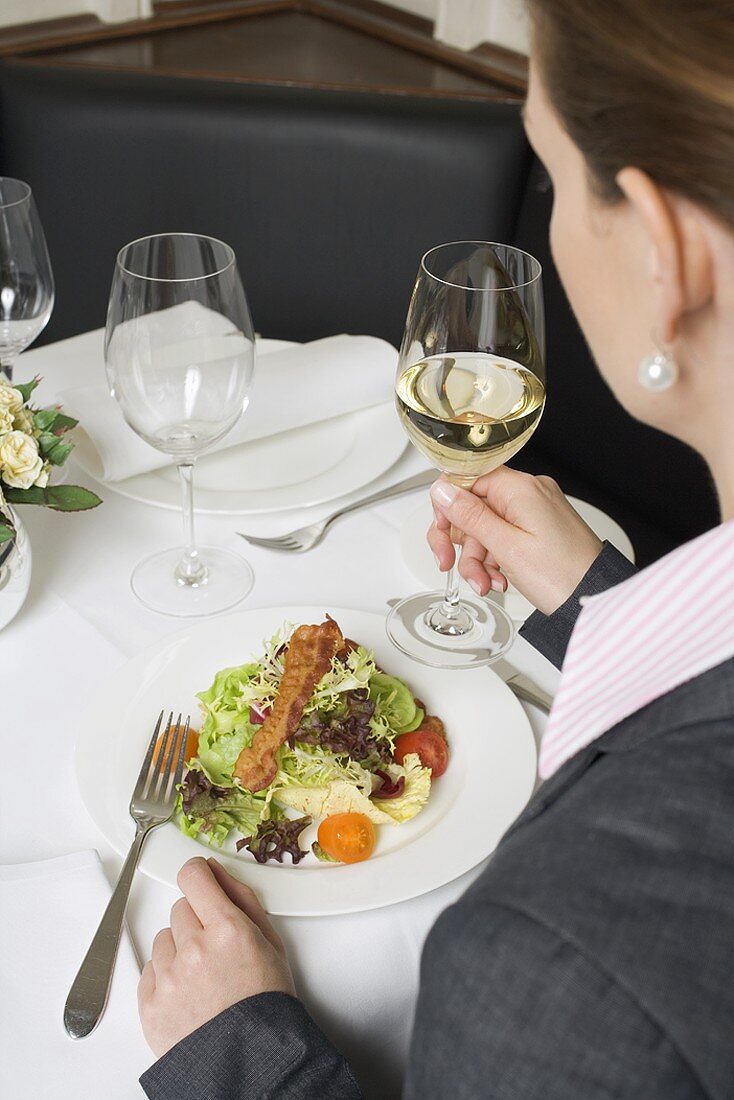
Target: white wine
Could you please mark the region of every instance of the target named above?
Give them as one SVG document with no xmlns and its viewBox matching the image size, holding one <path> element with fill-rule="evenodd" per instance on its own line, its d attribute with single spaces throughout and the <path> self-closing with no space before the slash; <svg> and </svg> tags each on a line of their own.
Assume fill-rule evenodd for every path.
<svg viewBox="0 0 734 1100">
<path fill-rule="evenodd" d="M 396 387 L 396 403 L 404 428 L 415 446 L 439 469 L 450 476 L 455 483 L 467 485 L 507 461 L 527 442 L 539 422 L 545 402 L 545 385 L 533 372 L 513 361 L 486 353 L 460 352 L 429 357 L 409 367 L 399 376 Z"/>
</svg>

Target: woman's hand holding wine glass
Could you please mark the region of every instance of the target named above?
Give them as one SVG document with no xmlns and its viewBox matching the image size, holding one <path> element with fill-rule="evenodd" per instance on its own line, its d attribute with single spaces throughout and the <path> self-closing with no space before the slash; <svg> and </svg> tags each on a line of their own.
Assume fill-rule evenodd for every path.
<svg viewBox="0 0 734 1100">
<path fill-rule="evenodd" d="M 539 477 L 502 467 L 476 481 L 469 492 L 442 479 L 435 484 L 431 493 L 436 518 L 428 533 L 428 542 L 442 570 L 449 570 L 456 560 L 455 541 L 462 547 L 458 570 L 479 594 L 486 595 L 490 589 L 503 590 L 507 580 L 544 614 L 551 614 L 571 595 L 601 550 L 602 542 L 572 507 L 555 481 L 545 476 Z"/>
</svg>

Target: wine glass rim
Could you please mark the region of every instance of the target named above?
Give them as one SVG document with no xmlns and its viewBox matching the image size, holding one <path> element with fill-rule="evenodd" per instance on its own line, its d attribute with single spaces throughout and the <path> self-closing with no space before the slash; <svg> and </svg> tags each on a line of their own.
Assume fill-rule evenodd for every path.
<svg viewBox="0 0 734 1100">
<path fill-rule="evenodd" d="M 233 248 L 222 240 L 208 235 L 189 232 L 174 232 L 150 234 L 137 238 L 125 244 L 118 252 L 116 262 L 121 271 L 133 278 L 160 283 L 182 283 L 203 281 L 221 275 L 235 265 L 236 257 Z M 224 266 L 215 271 L 205 274 L 190 277 L 178 278 L 168 278 L 145 275 L 131 270 L 125 266 L 121 259 L 124 252 L 135 245 L 150 240 L 166 238 L 184 237 L 195 238 L 200 240 L 213 242 L 222 246 L 227 252 L 230 258 Z"/>
<path fill-rule="evenodd" d="M 497 293 L 520 289 L 538 281 L 542 276 L 542 266 L 535 256 L 524 250 L 502 242 L 494 242 L 482 240 L 457 240 L 436 245 L 425 252 L 421 259 L 420 267 L 428 277 L 441 284 L 460 290 L 481 293 Z M 487 246 L 491 248 L 500 248 L 509 249 L 529 259 L 536 269 L 532 277 L 524 281 L 501 287 L 471 287 L 440 278 L 429 270 L 426 263 L 429 256 L 440 250 L 458 245 L 466 245 Z"/>
<path fill-rule="evenodd" d="M 8 177 L 0 175 L 0 184 L 5 181 L 18 184 L 25 189 L 25 193 L 18 198 L 7 202 L 0 200 L 0 209 L 6 209 L 25 202 L 32 196 L 32 188 L 24 181 L 14 177 Z"/>
</svg>

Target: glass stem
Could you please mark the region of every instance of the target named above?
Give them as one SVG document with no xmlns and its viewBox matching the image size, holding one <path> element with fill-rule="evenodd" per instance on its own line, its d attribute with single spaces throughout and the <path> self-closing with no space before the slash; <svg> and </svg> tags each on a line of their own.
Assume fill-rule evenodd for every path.
<svg viewBox="0 0 734 1100">
<path fill-rule="evenodd" d="M 454 563 L 446 575 L 446 579 L 444 597 L 439 609 L 439 613 L 446 623 L 455 622 L 459 616 L 459 585 L 460 583 L 456 563 Z"/>
<path fill-rule="evenodd" d="M 16 355 L 0 355 L 0 374 L 4 374 L 8 381 L 12 382 L 13 378 L 13 369 Z"/>
<path fill-rule="evenodd" d="M 455 637 L 460 637 L 470 633 L 473 628 L 474 620 L 465 606 L 460 602 L 459 595 L 460 578 L 455 563 L 446 574 L 446 584 L 444 596 L 440 603 L 434 604 L 432 609 L 427 614 L 425 622 L 435 632 L 444 636 Z"/>
<path fill-rule="evenodd" d="M 182 493 L 183 529 L 184 537 L 184 552 L 175 572 L 175 579 L 179 584 L 195 587 L 205 583 L 207 578 L 207 571 L 200 559 L 196 546 L 194 530 L 193 483 L 194 463 L 192 461 L 179 463 L 178 468 Z"/>
</svg>

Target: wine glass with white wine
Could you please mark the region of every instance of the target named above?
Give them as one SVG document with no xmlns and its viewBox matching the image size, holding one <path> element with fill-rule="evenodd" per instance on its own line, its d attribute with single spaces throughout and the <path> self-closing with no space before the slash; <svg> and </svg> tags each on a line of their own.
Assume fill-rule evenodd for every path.
<svg viewBox="0 0 734 1100">
<path fill-rule="evenodd" d="M 396 374 L 396 403 L 401 422 L 413 445 L 454 484 L 469 489 L 477 478 L 504 464 L 528 441 L 538 424 L 545 404 L 545 346 L 541 264 L 531 255 L 508 245 L 470 241 L 440 245 L 424 254 L 411 300 Z M 515 637 L 512 621 L 499 605 L 483 598 L 459 598 L 459 581 L 455 566 L 447 576 L 445 590 L 413 595 L 393 605 L 387 621 L 388 635 L 398 648 L 423 664 L 448 668 L 467 668 L 490 663 L 507 651 Z"/>
</svg>

